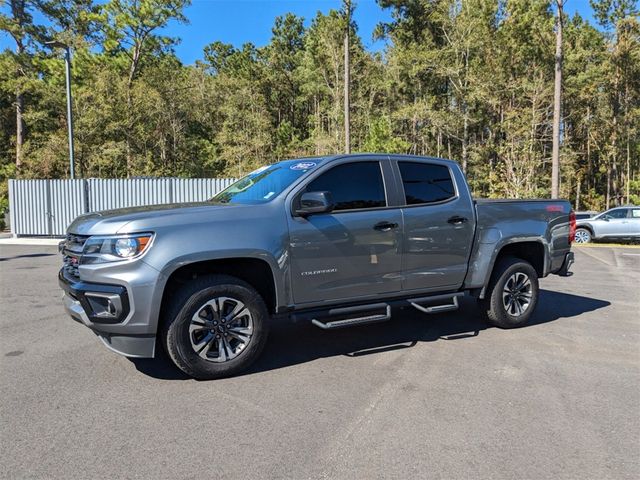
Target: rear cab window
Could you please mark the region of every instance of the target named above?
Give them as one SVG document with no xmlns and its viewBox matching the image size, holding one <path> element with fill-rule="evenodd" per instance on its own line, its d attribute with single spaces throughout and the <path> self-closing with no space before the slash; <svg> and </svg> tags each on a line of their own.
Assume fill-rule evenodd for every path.
<svg viewBox="0 0 640 480">
<path fill-rule="evenodd" d="M 455 198 L 456 194 L 454 183 L 451 174 L 450 170 L 447 166 L 422 162 L 400 161 L 398 164 L 400 170 L 404 192 L 406 205 L 424 205 L 443 202 Z"/>
<path fill-rule="evenodd" d="M 387 207 L 387 202 L 381 168 L 379 161 L 361 161 L 341 164 L 323 173 L 308 184 L 304 191 L 308 192 L 317 191 L 330 191 L 335 205 L 333 211 L 356 210 Z"/>
</svg>

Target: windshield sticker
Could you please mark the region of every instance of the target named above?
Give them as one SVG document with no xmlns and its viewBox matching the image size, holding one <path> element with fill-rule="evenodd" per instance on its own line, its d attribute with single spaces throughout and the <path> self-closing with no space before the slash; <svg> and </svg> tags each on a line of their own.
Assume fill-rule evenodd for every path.
<svg viewBox="0 0 640 480">
<path fill-rule="evenodd" d="M 315 162 L 300 162 L 295 164 L 290 167 L 291 170 L 307 170 L 315 167 L 318 164 Z"/>
</svg>

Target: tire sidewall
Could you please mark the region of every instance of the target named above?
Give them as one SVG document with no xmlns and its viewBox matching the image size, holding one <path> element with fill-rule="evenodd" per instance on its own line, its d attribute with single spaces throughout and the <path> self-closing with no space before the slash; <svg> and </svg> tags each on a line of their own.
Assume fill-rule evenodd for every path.
<svg viewBox="0 0 640 480">
<path fill-rule="evenodd" d="M 507 262 L 503 267 L 502 272 L 497 279 L 491 293 L 491 307 L 495 315 L 497 326 L 505 328 L 517 328 L 525 325 L 533 314 L 537 305 L 539 293 L 539 285 L 537 271 L 527 262 L 514 259 Z M 529 277 L 532 286 L 531 290 L 532 296 L 530 303 L 526 311 L 521 315 L 517 317 L 510 315 L 504 307 L 502 295 L 505 284 L 512 275 L 518 272 L 524 273 Z"/>
<path fill-rule="evenodd" d="M 207 286 L 192 293 L 186 300 L 183 306 L 167 328 L 167 350 L 178 367 L 195 378 L 204 379 L 218 378 L 235 374 L 249 367 L 261 352 L 264 346 L 268 332 L 268 311 L 260 295 L 248 286 L 243 285 L 240 281 L 232 283 L 223 283 Z M 224 296 L 236 299 L 244 303 L 251 313 L 253 322 L 253 333 L 249 343 L 243 352 L 233 359 L 218 363 L 205 360 L 194 351 L 190 341 L 189 327 L 193 316 L 206 302 L 214 298 Z"/>
</svg>

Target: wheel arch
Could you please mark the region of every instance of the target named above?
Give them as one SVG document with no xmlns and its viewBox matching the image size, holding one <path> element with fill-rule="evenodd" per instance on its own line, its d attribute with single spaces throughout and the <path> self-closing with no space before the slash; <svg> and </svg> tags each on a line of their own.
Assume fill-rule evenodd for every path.
<svg viewBox="0 0 640 480">
<path fill-rule="evenodd" d="M 480 300 L 485 297 L 486 290 L 497 266 L 502 258 L 513 257 L 521 259 L 531 264 L 540 278 L 547 274 L 549 267 L 549 259 L 548 248 L 543 241 L 536 239 L 531 240 L 513 241 L 505 243 L 496 249 L 493 258 L 485 276 L 485 280 L 479 294 Z"/>
<path fill-rule="evenodd" d="M 590 235 L 593 237 L 595 236 L 595 232 L 593 226 L 589 224 L 579 224 L 576 226 L 576 230 L 581 229 L 583 229 L 589 231 Z"/>
<path fill-rule="evenodd" d="M 159 316 L 165 311 L 171 292 L 192 279 L 202 275 L 221 274 L 232 276 L 244 281 L 253 287 L 262 297 L 270 313 L 276 313 L 278 302 L 278 290 L 276 284 L 275 272 L 269 262 L 263 258 L 243 256 L 237 257 L 202 259 L 188 263 L 177 265 L 168 272 L 162 272 L 167 276 L 162 291 Z"/>
<path fill-rule="evenodd" d="M 496 256 L 496 258 L 492 267 L 492 274 L 498 261 L 506 257 L 515 257 L 526 261 L 532 265 L 539 277 L 543 277 L 545 273 L 546 250 L 542 242 L 536 241 L 527 241 L 525 242 L 517 242 L 508 244 L 502 247 Z"/>
</svg>

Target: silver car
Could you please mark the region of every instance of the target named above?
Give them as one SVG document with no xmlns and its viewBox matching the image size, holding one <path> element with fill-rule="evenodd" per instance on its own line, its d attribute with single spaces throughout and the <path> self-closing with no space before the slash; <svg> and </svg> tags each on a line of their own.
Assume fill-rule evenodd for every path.
<svg viewBox="0 0 640 480">
<path fill-rule="evenodd" d="M 614 240 L 627 239 L 636 241 L 640 240 L 640 206 L 625 206 L 613 208 L 591 218 L 577 221 L 577 226 L 575 236 L 575 243 L 588 243 L 594 240 Z"/>
</svg>

